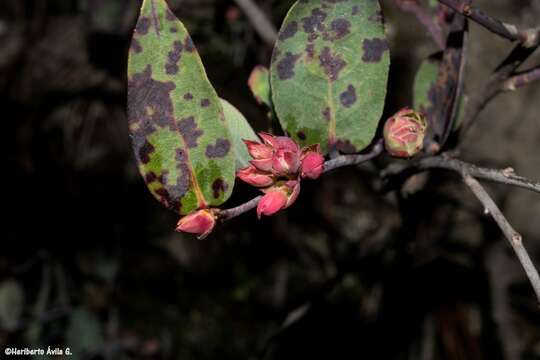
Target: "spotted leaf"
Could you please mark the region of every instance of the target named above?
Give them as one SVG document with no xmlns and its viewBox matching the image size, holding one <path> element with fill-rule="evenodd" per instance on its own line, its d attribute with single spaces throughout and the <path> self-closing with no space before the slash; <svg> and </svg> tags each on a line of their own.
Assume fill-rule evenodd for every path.
<svg viewBox="0 0 540 360">
<path fill-rule="evenodd" d="M 264 66 L 258 65 L 252 71 L 250 76 L 248 80 L 248 85 L 253 95 L 259 104 L 265 104 L 268 108 L 272 108 L 271 102 L 270 87 L 270 83 L 269 72 L 268 68 Z"/>
<path fill-rule="evenodd" d="M 221 103 L 206 74 L 199 56 L 185 27 L 168 8 L 165 0 L 144 0 L 133 38 L 130 50 L 128 74 L 128 110 L 129 126 L 134 150 L 139 169 L 153 195 L 167 207 L 183 214 L 201 208 L 220 205 L 229 197 L 233 186 L 235 168 L 231 137 L 225 121 Z"/>
<path fill-rule="evenodd" d="M 441 64 L 442 53 L 439 52 L 425 59 L 420 66 L 416 74 L 414 82 L 413 95 L 414 109 L 420 111 L 429 117 L 433 113 L 435 104 L 434 103 L 439 68 Z M 455 120 L 453 124 L 453 128 L 454 130 L 458 129 L 461 124 L 465 103 L 463 94 L 459 99 L 459 103 Z"/>
<path fill-rule="evenodd" d="M 225 117 L 231 134 L 233 148 L 236 158 L 236 168 L 239 169 L 248 166 L 250 161 L 252 159 L 248 152 L 245 144 L 242 140 L 260 141 L 250 125 L 241 112 L 224 99 L 221 99 Z"/>
<path fill-rule="evenodd" d="M 319 143 L 325 152 L 332 148 L 345 152 L 356 152 L 362 150 L 372 141 L 384 107 L 389 66 L 389 49 L 385 37 L 382 13 L 377 0 L 299 0 L 292 7 L 284 20 L 273 53 L 270 73 L 273 104 L 282 126 L 289 134 L 303 145 Z"/>
</svg>

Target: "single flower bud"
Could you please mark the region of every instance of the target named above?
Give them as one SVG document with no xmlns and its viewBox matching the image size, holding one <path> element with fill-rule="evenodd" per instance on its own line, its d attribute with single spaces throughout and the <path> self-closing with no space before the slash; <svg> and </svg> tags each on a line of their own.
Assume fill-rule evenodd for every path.
<svg viewBox="0 0 540 360">
<path fill-rule="evenodd" d="M 247 183 L 253 186 L 258 187 L 267 187 L 273 184 L 274 180 L 273 177 L 266 173 L 259 170 L 252 165 L 248 166 L 248 167 L 238 170 L 237 174 L 236 174 L 238 178 Z"/>
<path fill-rule="evenodd" d="M 288 197 L 286 193 L 282 189 L 276 188 L 266 192 L 257 205 L 257 215 L 259 219 L 263 215 L 270 216 L 276 213 L 282 209 L 287 205 Z"/>
<path fill-rule="evenodd" d="M 274 153 L 272 165 L 272 170 L 276 175 L 280 176 L 297 173 L 300 165 L 300 155 L 299 151 L 291 151 L 284 149 L 279 149 Z"/>
<path fill-rule="evenodd" d="M 422 148 L 427 125 L 424 115 L 406 107 L 400 111 L 386 121 L 383 132 L 384 136 L 386 150 L 393 156 L 406 158 L 411 157 L 418 153 Z"/>
<path fill-rule="evenodd" d="M 253 159 L 268 159 L 272 157 L 273 153 L 272 149 L 270 146 L 253 141 L 247 140 L 243 140 L 244 144 L 245 143 L 249 153 Z"/>
<path fill-rule="evenodd" d="M 206 209 L 202 209 L 194 212 L 190 214 L 183 217 L 178 221 L 176 231 L 190 233 L 198 235 L 198 239 L 203 239 L 210 234 L 213 229 L 215 225 L 216 221 L 215 217 L 211 210 Z"/>
<path fill-rule="evenodd" d="M 309 148 L 304 149 L 301 162 L 301 176 L 304 178 L 317 179 L 322 173 L 324 169 L 324 158 L 320 152 L 320 147 L 317 145 Z"/>
</svg>

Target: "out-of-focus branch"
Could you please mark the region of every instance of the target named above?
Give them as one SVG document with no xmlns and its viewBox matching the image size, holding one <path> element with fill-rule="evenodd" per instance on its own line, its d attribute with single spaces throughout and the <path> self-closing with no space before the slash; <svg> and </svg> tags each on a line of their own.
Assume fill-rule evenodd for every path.
<svg viewBox="0 0 540 360">
<path fill-rule="evenodd" d="M 492 32 L 502 37 L 511 41 L 518 41 L 525 47 L 537 47 L 540 41 L 540 28 L 527 29 L 523 30 L 518 29 L 515 25 L 505 23 L 484 13 L 479 9 L 470 4 L 470 1 L 458 0 L 437 0 L 441 3 L 451 8 L 457 12 L 465 16 Z"/>
<path fill-rule="evenodd" d="M 471 128 L 481 111 L 487 106 L 489 102 L 502 92 L 505 91 L 505 82 L 514 74 L 516 70 L 538 47 L 525 47 L 519 43 L 512 51 L 501 63 L 494 71 L 488 80 L 482 91 L 476 91 L 470 98 L 466 106 L 462 120 L 461 131 L 462 138 Z"/>
<path fill-rule="evenodd" d="M 533 68 L 517 73 L 513 76 L 508 79 L 502 84 L 501 89 L 508 91 L 513 91 L 519 88 L 527 85 L 533 82 L 540 80 L 540 65 Z"/>
<path fill-rule="evenodd" d="M 261 37 L 269 46 L 273 46 L 277 39 L 277 30 L 267 16 L 253 0 L 235 0 L 236 4 L 241 8 L 248 18 L 250 22 L 257 32 Z"/>
<path fill-rule="evenodd" d="M 440 50 L 443 50 L 445 47 L 445 42 L 443 34 L 441 29 L 439 25 L 434 21 L 434 17 L 423 7 L 419 4 L 417 0 L 395 0 L 396 5 L 403 11 L 408 12 L 416 16 L 418 20 L 427 30 L 429 34 Z"/>
<path fill-rule="evenodd" d="M 366 154 L 344 155 L 339 156 L 336 158 L 326 161 L 324 165 L 324 173 L 328 172 L 341 167 L 356 165 L 366 162 L 380 155 L 384 150 L 383 139 L 377 141 L 370 151 Z M 220 220 L 224 221 L 231 219 L 255 208 L 262 197 L 263 196 L 257 196 L 249 201 L 236 207 L 228 209 L 220 210 L 218 214 Z"/>
<path fill-rule="evenodd" d="M 464 181 L 489 213 L 495 221 L 503 233 L 510 243 L 520 262 L 536 294 L 538 300 L 540 303 L 540 277 L 525 248 L 522 241 L 522 236 L 513 228 L 504 215 L 487 192 L 477 180 L 463 167 L 460 172 Z"/>
<path fill-rule="evenodd" d="M 484 180 L 518 187 L 540 193 L 540 182 L 516 175 L 512 168 L 500 169 L 494 169 L 481 167 L 456 159 L 443 155 L 438 156 L 426 157 L 415 162 L 398 167 L 392 167 L 388 168 L 382 172 L 382 176 L 389 179 L 398 177 L 407 178 L 413 174 L 437 168 L 444 169 L 461 173 L 463 168 L 473 177 Z"/>
</svg>

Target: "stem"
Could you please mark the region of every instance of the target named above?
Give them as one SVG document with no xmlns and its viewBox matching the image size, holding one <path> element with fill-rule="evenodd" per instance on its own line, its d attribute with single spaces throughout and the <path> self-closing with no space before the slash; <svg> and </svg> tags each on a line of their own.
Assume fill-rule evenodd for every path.
<svg viewBox="0 0 540 360">
<path fill-rule="evenodd" d="M 463 168 L 460 171 L 464 181 L 489 213 L 495 221 L 503 233 L 510 243 L 520 262 L 536 294 L 538 300 L 540 303 L 540 277 L 525 248 L 522 241 L 522 236 L 513 228 L 504 215 L 487 192 L 482 186 L 467 169 Z"/>
<path fill-rule="evenodd" d="M 456 0 L 439 0 L 439 2 L 445 5 L 482 26 L 488 30 L 510 41 L 518 41 L 525 47 L 534 47 L 538 46 L 540 39 L 540 28 L 520 30 L 514 25 L 505 23 L 484 13 L 479 9 L 471 5 L 470 6 L 470 1 Z"/>
<path fill-rule="evenodd" d="M 257 32 L 265 42 L 268 46 L 273 46 L 277 39 L 277 31 L 272 23 L 258 5 L 251 0 L 235 0 L 236 4 L 242 9 L 252 25 Z"/>
<path fill-rule="evenodd" d="M 540 81 L 540 65 L 536 67 L 517 73 L 513 76 L 506 80 L 501 86 L 502 89 L 508 91 L 513 91 L 517 89 L 527 85 L 535 81 Z"/>
<path fill-rule="evenodd" d="M 427 11 L 415 0 L 395 0 L 396 5 L 404 12 L 408 12 L 416 16 L 418 20 L 427 30 L 431 37 L 441 51 L 445 48 L 445 42 L 442 31 L 440 27 L 434 20 L 432 15 Z"/>
</svg>

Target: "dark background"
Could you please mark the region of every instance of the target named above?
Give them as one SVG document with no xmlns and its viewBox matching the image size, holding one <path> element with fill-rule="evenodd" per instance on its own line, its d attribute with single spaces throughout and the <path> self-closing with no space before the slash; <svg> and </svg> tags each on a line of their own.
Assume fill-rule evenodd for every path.
<svg viewBox="0 0 540 360">
<path fill-rule="evenodd" d="M 378 173 L 388 162 L 387 158 L 356 168 L 340 169 L 315 182 L 306 183 L 296 204 L 287 211 L 258 222 L 253 212 L 228 222 L 203 241 L 173 231 L 177 218 L 153 199 L 136 170 L 130 147 L 125 114 L 127 49 L 140 2 L 121 0 L 1 0 L 0 5 L 0 98 L 7 165 L 4 169 L 2 252 L 0 256 L 0 347 L 70 347 L 76 359 L 350 359 L 540 359 L 540 312 L 531 288 L 504 237 L 457 177 L 444 171 L 416 177 L 399 193 L 381 194 Z M 271 49 L 262 42 L 240 10 L 229 0 L 169 0 L 171 6 L 190 31 L 217 92 L 241 110 L 257 130 L 265 127 L 265 110 L 251 98 L 246 82 L 253 65 L 267 64 Z M 492 167 L 513 166 L 519 174 L 540 180 L 538 149 L 540 144 L 539 85 L 535 85 L 500 97 L 486 109 L 465 145 L 461 158 Z M 412 16 L 396 10 L 391 1 L 384 1 L 392 55 L 387 115 L 411 103 L 412 80 L 421 60 L 436 49 Z M 534 262 L 540 266 L 540 195 L 498 185 L 487 188 L 521 234 Z M 481 83 L 513 45 L 472 24 L 471 47 L 466 83 L 467 91 L 482 91 Z M 532 0 L 508 1 L 476 1 L 485 11 L 504 20 L 525 26 L 539 26 L 540 2 Z M 278 27 L 292 0 L 266 0 L 258 2 Z M 239 186 L 229 204 L 237 204 L 255 195 L 253 190 Z M 540 63 L 538 53 L 527 64 Z"/>
</svg>

